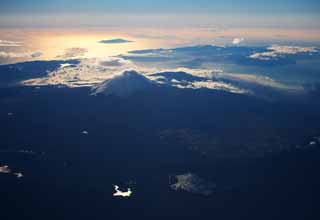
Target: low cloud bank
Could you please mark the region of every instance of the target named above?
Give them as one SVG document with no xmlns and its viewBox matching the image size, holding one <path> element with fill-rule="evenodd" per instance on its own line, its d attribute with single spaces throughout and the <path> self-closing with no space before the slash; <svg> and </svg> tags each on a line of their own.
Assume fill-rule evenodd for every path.
<svg viewBox="0 0 320 220">
<path fill-rule="evenodd" d="M 5 40 L 1 40 L 0 38 L 0 47 L 19 47 L 21 46 L 21 42 L 13 41 Z"/>
<path fill-rule="evenodd" d="M 33 58 L 37 58 L 43 55 L 44 54 L 40 51 L 30 52 L 10 52 L 0 51 L 0 58 L 11 59 L 24 58 L 28 58 L 32 59 Z"/>
<path fill-rule="evenodd" d="M 309 54 L 318 52 L 317 48 L 315 47 L 311 47 L 291 46 L 285 46 L 273 45 L 273 46 L 266 48 L 270 51 L 258 53 L 255 53 L 249 56 L 249 57 L 253 59 L 266 60 L 270 60 L 274 58 L 282 57 L 285 55 L 292 55 L 305 53 L 303 54 Z"/>
</svg>

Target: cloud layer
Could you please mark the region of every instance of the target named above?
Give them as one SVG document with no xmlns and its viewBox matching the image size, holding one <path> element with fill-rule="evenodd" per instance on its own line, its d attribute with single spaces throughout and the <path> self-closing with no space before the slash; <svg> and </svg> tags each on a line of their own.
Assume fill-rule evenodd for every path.
<svg viewBox="0 0 320 220">
<path fill-rule="evenodd" d="M 0 58 L 8 59 L 25 58 L 31 59 L 36 58 L 37 58 L 43 55 L 43 53 L 39 51 L 31 52 L 10 52 L 0 51 Z"/>
<path fill-rule="evenodd" d="M 305 54 L 315 53 L 318 52 L 317 48 L 313 47 L 290 46 L 284 46 L 274 45 L 272 46 L 267 48 L 268 50 L 267 52 L 263 52 L 255 53 L 249 56 L 249 57 L 253 59 L 264 60 L 269 60 L 281 57 L 283 57 L 286 55 Z"/>
<path fill-rule="evenodd" d="M 0 47 L 19 47 L 21 46 L 21 42 L 11 41 L 5 40 L 1 40 L 0 38 Z"/>
</svg>

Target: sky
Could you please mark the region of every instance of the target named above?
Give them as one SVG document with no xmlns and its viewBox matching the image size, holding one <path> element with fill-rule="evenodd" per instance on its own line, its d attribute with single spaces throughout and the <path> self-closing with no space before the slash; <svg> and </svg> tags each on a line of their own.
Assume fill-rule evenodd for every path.
<svg viewBox="0 0 320 220">
<path fill-rule="evenodd" d="M 52 1 L 38 0 L 33 0 L 32 3 L 27 0 L 9 0 L 1 1 L 1 5 L 0 9 L 1 13 L 47 13 L 49 12 L 54 13 L 63 12 L 70 13 L 81 12 L 130 13 L 140 12 L 147 13 L 214 13 L 245 13 L 249 12 L 258 13 L 280 13 L 299 14 L 318 13 L 320 6 L 320 2 L 316 0 L 271 0 L 267 1 L 263 0 L 199 0 L 161 0 L 156 1 L 144 0 L 93 0 L 89 1 L 79 0 L 56 0 Z"/>
<path fill-rule="evenodd" d="M 6 0 L 0 2 L 0 27 L 21 26 L 75 26 L 75 24 L 83 26 L 118 25 L 143 25 L 147 26 L 160 24 L 165 25 L 203 25 L 215 23 L 222 23 L 228 25 L 238 25 L 273 26 L 287 26 L 319 28 L 318 16 L 320 9 L 320 1 L 316 0 L 240 0 L 163 0 L 159 1 L 141 0 L 92 0 L 88 1 L 80 0 L 54 0 L 56 1 L 36 0 L 31 1 L 23 0 Z"/>
</svg>

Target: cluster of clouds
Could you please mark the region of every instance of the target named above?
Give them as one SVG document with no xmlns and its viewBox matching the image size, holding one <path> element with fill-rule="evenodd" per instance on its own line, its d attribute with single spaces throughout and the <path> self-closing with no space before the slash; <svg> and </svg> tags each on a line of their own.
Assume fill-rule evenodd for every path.
<svg viewBox="0 0 320 220">
<path fill-rule="evenodd" d="M 27 52 L 17 51 L 19 52 L 14 51 L 0 50 L 0 59 L 34 59 L 42 56 L 44 54 L 40 51 L 35 51 Z M 0 38 L 0 47 L 5 47 L 3 48 L 10 47 L 20 47 L 22 46 L 22 42 L 15 41 L 9 40 L 1 40 Z"/>
<path fill-rule="evenodd" d="M 134 87 L 140 82 L 131 77 L 118 77 L 131 70 L 135 70 L 139 75 L 143 76 L 155 84 L 165 84 L 182 89 L 204 89 L 221 90 L 233 93 L 244 94 L 255 94 L 251 89 L 250 85 L 256 85 L 284 91 L 293 91 L 300 92 L 304 90 L 302 86 L 288 85 L 278 82 L 269 77 L 252 74 L 224 73 L 221 69 L 208 69 L 204 68 L 196 69 L 192 69 L 183 67 L 171 68 L 149 68 L 135 64 L 131 61 L 120 57 L 108 57 L 106 58 L 91 58 L 81 59 L 79 64 L 75 64 L 64 63 L 57 69 L 51 72 L 45 77 L 30 79 L 22 82 L 22 84 L 32 86 L 59 85 L 70 87 L 91 87 L 97 89 L 100 85 L 99 89 L 105 89 L 105 84 L 112 85 L 116 84 L 108 82 L 111 80 L 115 81 L 121 79 L 131 83 L 124 86 L 118 86 L 116 90 L 132 90 L 128 87 Z M 163 80 L 163 76 L 155 76 L 155 73 L 160 73 L 162 72 L 171 72 L 175 74 L 181 72 L 194 77 L 202 77 L 204 80 L 172 79 L 169 81 Z"/>
<path fill-rule="evenodd" d="M 3 165 L 5 166 L 0 166 L 0 173 L 4 174 L 8 174 L 12 173 L 12 172 L 8 165 Z M 22 178 L 23 176 L 24 175 L 20 172 L 14 172 L 13 175 L 14 175 L 18 178 Z"/>
<path fill-rule="evenodd" d="M 88 87 L 96 85 L 103 82 L 107 79 L 112 77 L 113 75 L 126 70 L 135 68 L 134 64 L 130 61 L 121 58 L 115 57 L 109 57 L 105 58 L 95 58 L 81 59 L 80 63 L 76 65 L 72 65 L 68 63 L 63 64 L 56 70 L 49 72 L 48 76 L 44 77 L 27 80 L 22 82 L 22 84 L 27 85 L 37 86 L 50 85 L 61 85 L 69 87 Z"/>
<path fill-rule="evenodd" d="M 266 48 L 270 51 L 264 52 L 255 53 L 249 56 L 249 57 L 253 59 L 266 60 L 270 60 L 274 58 L 281 57 L 285 55 L 293 55 L 302 53 L 306 53 L 308 54 L 318 52 L 317 48 L 315 47 L 311 47 L 293 46 L 289 46 L 271 45 L 273 46 Z"/>
<path fill-rule="evenodd" d="M 32 59 L 37 58 L 42 56 L 44 54 L 40 51 L 28 52 L 10 52 L 0 51 L 0 58 L 9 59 L 14 59 L 21 58 Z"/>
<path fill-rule="evenodd" d="M 162 71 L 176 72 L 180 72 L 182 71 L 194 76 L 207 77 L 207 80 L 203 81 L 194 81 L 192 82 L 175 80 L 170 83 L 173 87 L 184 89 L 199 89 L 203 88 L 228 91 L 234 93 L 249 93 L 249 91 L 224 82 L 220 82 L 212 80 L 212 77 L 216 75 L 216 73 L 221 73 L 221 70 L 192 69 L 184 68 L 163 69 L 151 68 L 150 69 L 139 67 L 134 64 L 130 61 L 117 57 L 110 57 L 102 59 L 94 58 L 86 59 L 82 59 L 78 65 L 72 65 L 68 63 L 63 64 L 56 70 L 49 73 L 46 77 L 30 79 L 22 82 L 25 85 L 33 86 L 56 85 L 61 85 L 69 87 L 93 87 L 111 79 L 115 80 L 119 78 L 122 74 L 134 69 L 151 81 L 155 83 L 162 84 L 163 82 L 159 80 L 162 77 L 156 77 L 152 76 L 153 73 Z M 132 80 L 131 84 L 137 84 L 137 82 Z M 123 85 L 120 89 L 124 90 Z"/>
<path fill-rule="evenodd" d="M 221 90 L 231 92 L 231 93 L 246 94 L 250 93 L 250 91 L 233 85 L 229 83 L 222 82 L 210 80 L 202 81 L 197 81 L 189 82 L 176 80 L 172 79 L 174 80 L 171 80 L 172 85 L 178 88 L 185 89 L 205 89 Z"/>
</svg>

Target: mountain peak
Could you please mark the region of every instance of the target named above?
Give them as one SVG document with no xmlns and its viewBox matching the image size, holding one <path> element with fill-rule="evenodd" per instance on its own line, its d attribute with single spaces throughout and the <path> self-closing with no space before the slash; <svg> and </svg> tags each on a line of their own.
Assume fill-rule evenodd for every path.
<svg viewBox="0 0 320 220">
<path fill-rule="evenodd" d="M 141 74 L 133 70 L 128 70 L 130 71 L 125 71 L 120 74 L 115 75 L 111 78 L 106 80 L 92 89 L 93 93 L 92 94 L 94 95 L 99 94 L 110 95 L 114 95 L 122 97 L 126 97 L 138 91 L 140 91 L 146 89 L 151 88 L 153 84 L 153 82 Z"/>
</svg>

